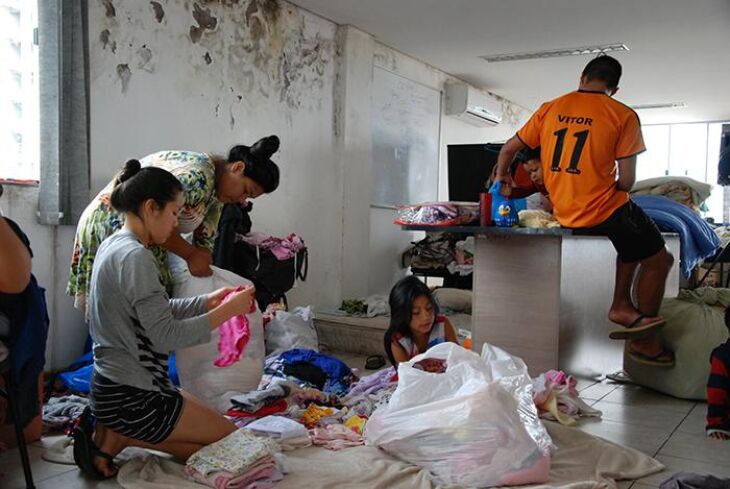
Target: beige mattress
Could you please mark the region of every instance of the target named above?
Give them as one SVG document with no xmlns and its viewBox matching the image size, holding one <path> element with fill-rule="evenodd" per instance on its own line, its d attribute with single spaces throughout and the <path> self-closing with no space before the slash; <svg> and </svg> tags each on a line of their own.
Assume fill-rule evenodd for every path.
<svg viewBox="0 0 730 489">
<path fill-rule="evenodd" d="M 399 460 L 376 448 L 364 446 L 334 452 L 321 448 L 312 447 L 286 452 L 290 472 L 274 487 L 278 489 L 357 488 L 380 489 L 433 489 L 437 487 L 431 481 L 427 471 Z M 558 449 L 554 454 L 549 483 L 520 487 L 538 489 L 614 489 L 616 480 L 640 478 L 663 470 L 663 465 L 647 455 L 630 448 L 620 446 L 578 430 L 547 422 L 548 430 Z M 150 455 L 144 458 L 134 458 L 121 467 L 117 482 L 127 489 L 154 489 L 168 487 L 179 489 L 199 489 L 203 487 L 185 478 L 182 465 L 168 459 Z"/>
</svg>

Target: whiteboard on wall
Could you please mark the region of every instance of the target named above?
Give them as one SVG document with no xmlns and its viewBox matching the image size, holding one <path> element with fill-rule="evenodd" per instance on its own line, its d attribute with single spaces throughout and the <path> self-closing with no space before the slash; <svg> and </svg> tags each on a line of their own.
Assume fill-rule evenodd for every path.
<svg viewBox="0 0 730 489">
<path fill-rule="evenodd" d="M 373 77 L 372 145 L 373 165 L 373 184 L 371 194 L 371 203 L 376 206 L 392 206 L 436 200 L 438 189 L 441 92 L 376 66 Z"/>
</svg>

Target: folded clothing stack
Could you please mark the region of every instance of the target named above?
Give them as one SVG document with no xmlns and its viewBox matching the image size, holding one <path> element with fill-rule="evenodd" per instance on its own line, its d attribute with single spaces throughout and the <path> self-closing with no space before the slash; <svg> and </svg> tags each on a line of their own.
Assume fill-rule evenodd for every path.
<svg viewBox="0 0 730 489">
<path fill-rule="evenodd" d="M 191 456 L 186 463 L 185 472 L 189 478 L 199 483 L 218 489 L 242 489 L 253 487 L 260 489 L 271 487 L 284 478 L 275 457 L 280 451 L 279 445 L 272 439 L 259 437 L 249 430 L 239 429 L 217 442 L 202 448 Z"/>
<path fill-rule="evenodd" d="M 289 450 L 309 446 L 312 444 L 307 429 L 300 423 L 294 420 L 281 416 L 267 416 L 254 421 L 245 427 L 257 435 L 271 438 L 277 441 L 283 450 Z"/>
</svg>

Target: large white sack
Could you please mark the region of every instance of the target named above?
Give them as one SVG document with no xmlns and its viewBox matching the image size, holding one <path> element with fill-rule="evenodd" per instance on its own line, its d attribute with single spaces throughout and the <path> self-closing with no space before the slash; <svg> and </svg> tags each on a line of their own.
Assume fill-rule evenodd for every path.
<svg viewBox="0 0 730 489">
<path fill-rule="evenodd" d="M 314 314 L 311 306 L 297 307 L 291 312 L 281 310 L 276 312 L 274 316 L 265 327 L 264 336 L 267 355 L 277 354 L 291 349 L 300 348 L 319 351 L 318 338 L 314 323 Z"/>
<path fill-rule="evenodd" d="M 250 331 L 250 339 L 244 354 L 239 361 L 227 367 L 216 367 L 213 363 L 219 355 L 218 345 L 219 337 L 218 330 L 212 331 L 211 342 L 176 351 L 176 361 L 181 387 L 220 412 L 224 412 L 230 408 L 230 397 L 257 389 L 262 376 L 265 353 L 262 316 L 257 307 L 255 312 L 247 315 Z M 241 285 L 253 285 L 250 281 L 231 272 L 213 266 L 213 275 L 209 277 L 193 277 L 187 272 L 175 275 L 173 297 L 190 297 L 212 292 L 223 287 L 233 287 Z"/>
<path fill-rule="evenodd" d="M 517 485 L 546 481 L 549 476 L 551 440 L 540 420 L 531 395 L 532 384 L 523 361 L 487 344 L 482 357 L 453 343 L 442 343 L 398 366 L 398 385 L 389 403 L 377 409 L 366 424 L 365 433 L 366 441 L 403 460 L 428 469 L 439 484 L 475 487 Z M 423 359 L 441 359 L 447 362 L 445 373 L 429 373 L 413 366 Z"/>
</svg>

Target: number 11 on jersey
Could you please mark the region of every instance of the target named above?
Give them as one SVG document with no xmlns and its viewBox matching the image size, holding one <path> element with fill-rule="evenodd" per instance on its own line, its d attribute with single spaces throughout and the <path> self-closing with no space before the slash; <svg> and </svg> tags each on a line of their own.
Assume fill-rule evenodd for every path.
<svg viewBox="0 0 730 489">
<path fill-rule="evenodd" d="M 575 145 L 572 152 L 568 168 L 566 169 L 567 173 L 576 174 L 580 174 L 581 172 L 578 168 L 580 157 L 589 134 L 589 129 L 573 133 L 573 135 L 576 139 Z M 565 142 L 565 137 L 568 131 L 568 128 L 563 128 L 553 133 L 557 138 L 551 166 L 551 171 L 558 172 L 562 171 L 560 165 L 562 157 L 563 149 Z"/>
</svg>

